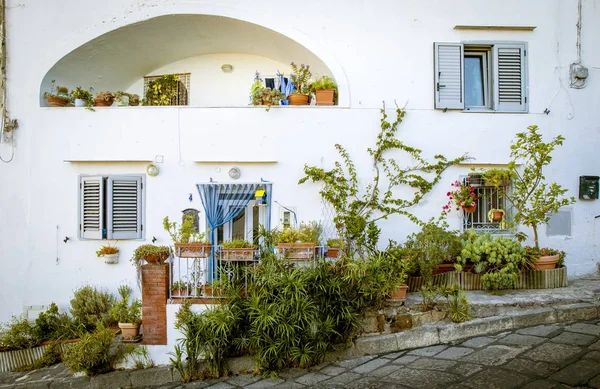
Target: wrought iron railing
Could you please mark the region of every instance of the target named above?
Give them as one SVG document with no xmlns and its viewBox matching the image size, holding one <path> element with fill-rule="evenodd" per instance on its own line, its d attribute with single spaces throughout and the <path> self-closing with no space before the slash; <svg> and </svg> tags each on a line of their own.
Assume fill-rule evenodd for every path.
<svg viewBox="0 0 600 389">
<path fill-rule="evenodd" d="M 501 194 L 509 189 L 507 186 L 500 190 L 493 187 L 480 186 L 475 188 L 476 194 L 480 197 L 477 202 L 477 206 L 475 212 L 463 214 L 463 230 L 467 230 L 472 228 L 478 231 L 496 233 L 508 232 L 510 223 L 511 211 L 506 198 Z M 500 209 L 504 211 L 504 218 L 500 221 L 493 221 L 488 218 L 488 212 L 492 209 Z"/>
</svg>

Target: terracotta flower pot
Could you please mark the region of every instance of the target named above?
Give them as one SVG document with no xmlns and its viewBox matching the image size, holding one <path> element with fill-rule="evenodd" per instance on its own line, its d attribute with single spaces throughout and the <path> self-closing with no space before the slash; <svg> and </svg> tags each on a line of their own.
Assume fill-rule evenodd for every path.
<svg viewBox="0 0 600 389">
<path fill-rule="evenodd" d="M 432 272 L 433 275 L 445 273 L 453 271 L 455 271 L 455 269 L 454 264 L 450 263 L 443 263 L 434 268 Z"/>
<path fill-rule="evenodd" d="M 559 255 L 554 255 L 550 256 L 542 256 L 537 260 L 535 265 L 534 270 L 542 270 L 555 269 L 556 265 L 559 260 Z"/>
<path fill-rule="evenodd" d="M 317 90 L 315 91 L 316 101 L 316 105 L 319 105 L 330 106 L 334 105 L 334 100 L 335 90 L 333 89 L 324 89 L 322 90 Z"/>
<path fill-rule="evenodd" d="M 290 94 L 292 95 L 288 95 L 289 105 L 309 105 L 309 97 L 308 95 L 300 94 Z"/>
<path fill-rule="evenodd" d="M 315 243 L 278 243 L 277 250 L 280 256 L 284 256 L 288 259 L 311 259 L 316 256 Z"/>
<path fill-rule="evenodd" d="M 472 205 L 474 206 L 464 207 L 463 208 L 464 212 L 467 213 L 474 213 L 476 210 L 476 205 Z"/>
<path fill-rule="evenodd" d="M 338 248 L 328 248 L 327 251 L 327 257 L 330 258 L 337 258 L 339 257 L 340 249 Z"/>
<path fill-rule="evenodd" d="M 50 107 L 65 107 L 67 104 L 68 102 L 69 101 L 60 97 L 54 96 L 49 96 L 46 98 Z"/>
<path fill-rule="evenodd" d="M 153 254 L 145 257 L 144 260 L 149 264 L 158 265 L 163 263 L 168 257 L 168 256 L 161 255 L 157 254 Z"/>
<path fill-rule="evenodd" d="M 179 257 L 200 258 L 205 258 L 210 256 L 212 245 L 209 243 L 204 243 L 195 242 L 191 243 L 175 243 L 175 255 Z"/>
<path fill-rule="evenodd" d="M 500 212 L 496 211 L 492 213 L 492 221 L 494 222 L 498 222 L 502 221 L 502 220 L 504 216 L 503 212 Z"/>
<path fill-rule="evenodd" d="M 220 254 L 221 252 L 220 260 L 231 261 L 250 261 L 254 260 L 254 254 L 255 248 L 226 248 L 228 249 L 222 248 Z"/>
<path fill-rule="evenodd" d="M 113 102 L 114 102 L 114 98 L 112 98 L 109 100 L 108 101 L 103 98 L 94 98 L 95 105 L 98 107 L 105 107 L 112 106 Z"/>
<path fill-rule="evenodd" d="M 390 293 L 390 300 L 395 301 L 403 301 L 406 297 L 406 296 L 408 289 L 408 285 L 401 285 L 395 290 Z"/>
<path fill-rule="evenodd" d="M 122 334 L 122 338 L 125 340 L 131 340 L 137 338 L 139 335 L 140 330 L 140 326 L 139 324 L 127 323 L 120 323 L 119 321 L 118 325 L 121 330 Z"/>
</svg>

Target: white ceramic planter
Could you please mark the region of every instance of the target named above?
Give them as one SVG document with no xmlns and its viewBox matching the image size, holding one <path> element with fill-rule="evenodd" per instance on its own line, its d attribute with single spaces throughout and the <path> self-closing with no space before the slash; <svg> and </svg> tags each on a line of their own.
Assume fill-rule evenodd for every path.
<svg viewBox="0 0 600 389">
<path fill-rule="evenodd" d="M 108 264 L 114 264 L 118 263 L 118 259 L 119 255 L 118 253 L 116 254 L 106 254 L 102 256 L 104 258 L 104 262 Z"/>
<path fill-rule="evenodd" d="M 74 101 L 75 107 L 84 107 L 85 105 L 85 101 L 82 99 L 75 99 Z"/>
<path fill-rule="evenodd" d="M 118 107 L 125 106 L 129 106 L 129 96 L 122 96 L 116 99 Z"/>
</svg>

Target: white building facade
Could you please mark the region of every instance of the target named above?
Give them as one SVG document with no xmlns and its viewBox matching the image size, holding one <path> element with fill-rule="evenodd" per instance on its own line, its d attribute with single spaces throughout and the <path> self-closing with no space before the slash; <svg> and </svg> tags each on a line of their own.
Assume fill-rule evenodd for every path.
<svg viewBox="0 0 600 389">
<path fill-rule="evenodd" d="M 407 144 L 423 149 L 426 157 L 442 154 L 451 159 L 468 152 L 473 161 L 447 170 L 442 180 L 413 212 L 423 220 L 440 213 L 452 181 L 469 173 L 471 166 L 505 166 L 508 162 L 510 141 L 528 126 L 537 123 L 547 141 L 560 134 L 566 138 L 545 175 L 569 189 L 568 196 L 579 196 L 579 176 L 600 176 L 596 149 L 600 132 L 600 51 L 596 41 L 600 34 L 600 2 L 594 0 L 565 0 L 448 1 L 436 0 L 314 1 L 296 2 L 258 1 L 108 0 L 101 3 L 72 0 L 6 1 L 7 77 L 7 110 L 20 124 L 11 142 L 0 143 L 0 157 L 9 162 L 0 164 L 0 255 L 5 273 L 0 288 L 0 321 L 54 301 L 65 309 L 74 289 L 88 283 L 115 292 L 120 283 L 135 283 L 135 269 L 128 260 L 136 247 L 143 243 L 172 244 L 161 223 L 164 216 L 180 221 L 182 209 L 197 209 L 202 221 L 205 214 L 196 185 L 204 183 L 271 183 L 271 228 L 282 225 L 286 207 L 295 211 L 298 220 L 331 222 L 331 213 L 321 202 L 316 184 L 297 185 L 305 163 L 330 168 L 338 158 L 333 144 L 346 146 L 366 183 L 372 173 L 366 149 L 375 142 L 382 107 L 406 106 L 407 114 L 398 134 Z M 141 231 L 135 236 L 114 234 L 110 240 L 80 238 L 80 179 L 85 176 L 138 178 L 143 187 L 139 199 Z M 50 108 L 42 97 L 54 79 L 58 85 L 143 94 L 145 75 L 189 74 L 189 105 L 166 107 L 107 107 L 92 112 L 77 108 Z M 290 62 L 311 64 L 314 78 L 329 74 L 339 85 L 338 106 L 274 107 L 269 111 L 249 105 L 250 88 L 257 70 L 262 78 L 290 72 Z M 598 200 L 580 200 L 563 210 L 552 231 L 540 230 L 541 245 L 566 250 L 570 277 L 594 272 L 599 255 L 600 209 Z M 417 227 L 400 216 L 382 223 L 383 239 L 402 241 Z M 120 263 L 108 265 L 94 254 L 107 241 L 121 249 Z M 248 210 L 243 232 L 249 233 L 256 218 L 267 218 Z M 575 78 L 570 69 L 577 62 L 588 70 L 587 78 Z M 463 228 L 462 216 L 454 213 L 448 218 L 452 228 Z M 146 169 L 151 162 L 159 168 L 158 177 L 147 176 Z M 241 176 L 234 180 L 228 173 L 238 167 Z M 233 65 L 232 73 L 222 71 L 223 64 Z"/>
</svg>

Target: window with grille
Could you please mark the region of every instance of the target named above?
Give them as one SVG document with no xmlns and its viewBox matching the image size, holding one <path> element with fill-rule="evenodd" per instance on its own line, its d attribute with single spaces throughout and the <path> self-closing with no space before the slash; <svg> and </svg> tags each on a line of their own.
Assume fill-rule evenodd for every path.
<svg viewBox="0 0 600 389">
<path fill-rule="evenodd" d="M 189 105 L 190 83 L 190 73 L 184 73 L 180 74 L 173 74 L 179 78 L 177 86 L 177 90 L 176 97 L 172 98 L 171 102 L 169 105 L 173 106 L 182 105 Z M 146 96 L 148 89 L 150 83 L 155 80 L 160 79 L 164 75 L 158 75 L 154 76 L 148 76 L 144 77 L 144 96 Z"/>
<path fill-rule="evenodd" d="M 475 212 L 469 213 L 463 213 L 463 230 L 473 229 L 483 232 L 508 232 L 511 213 L 511 209 L 510 204 L 501 193 L 510 193 L 511 183 L 507 181 L 504 186 L 499 189 L 493 186 L 486 185 L 481 176 L 476 175 L 462 178 L 463 182 L 473 187 L 478 198 Z M 489 213 L 493 209 L 500 209 L 504 211 L 502 220 L 496 221 L 492 220 L 494 215 Z"/>
<path fill-rule="evenodd" d="M 434 43 L 434 55 L 435 109 L 461 109 L 465 111 L 528 112 L 527 67 L 527 45 L 523 43 L 493 43 Z"/>
<path fill-rule="evenodd" d="M 143 239 L 143 197 L 142 193 L 144 188 L 143 177 L 134 175 L 130 176 L 97 176 L 79 176 L 79 239 Z"/>
</svg>

